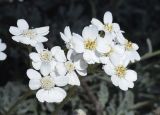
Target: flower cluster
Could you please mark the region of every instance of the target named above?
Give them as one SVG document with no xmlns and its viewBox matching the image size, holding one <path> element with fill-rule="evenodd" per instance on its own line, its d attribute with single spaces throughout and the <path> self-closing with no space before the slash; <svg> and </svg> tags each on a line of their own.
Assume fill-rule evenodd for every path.
<svg viewBox="0 0 160 115">
<path fill-rule="evenodd" d="M 6 49 L 6 44 L 1 42 L 3 41 L 0 39 L 0 61 L 5 60 L 7 56 L 3 51 Z"/>
<path fill-rule="evenodd" d="M 134 87 L 134 82 L 137 78 L 137 74 L 134 70 L 127 69 L 127 65 L 131 62 L 132 63 L 141 59 L 137 51 L 138 49 L 138 45 L 127 40 L 123 35 L 124 31 L 121 30 L 119 24 L 112 22 L 113 18 L 111 13 L 107 11 L 104 15 L 103 23 L 98 20 L 93 18 L 90 25 L 85 27 L 82 31 L 82 36 L 76 33 L 72 33 L 69 26 L 65 26 L 64 32 L 60 32 L 60 36 L 64 41 L 68 50 L 66 54 L 59 46 L 55 46 L 49 50 L 49 49 L 44 47 L 43 43 L 49 40 L 45 37 L 49 32 L 49 26 L 31 29 L 29 29 L 28 23 L 24 19 L 20 19 L 16 22 L 18 27 L 11 26 L 9 30 L 13 35 L 12 39 L 17 42 L 20 42 L 24 44 L 30 45 L 35 48 L 35 52 L 30 52 L 29 56 L 32 62 L 33 69 L 27 69 L 27 75 L 30 80 L 29 85 L 30 89 L 34 90 L 38 90 L 36 96 L 40 102 L 54 102 L 58 103 L 62 101 L 66 96 L 66 91 L 62 87 L 68 85 L 75 85 L 80 86 L 80 81 L 78 76 L 87 76 L 87 69 L 89 64 L 93 64 L 98 63 L 103 65 L 102 68 L 107 75 L 111 76 L 111 80 L 113 84 L 123 90 L 127 90 Z"/>
</svg>

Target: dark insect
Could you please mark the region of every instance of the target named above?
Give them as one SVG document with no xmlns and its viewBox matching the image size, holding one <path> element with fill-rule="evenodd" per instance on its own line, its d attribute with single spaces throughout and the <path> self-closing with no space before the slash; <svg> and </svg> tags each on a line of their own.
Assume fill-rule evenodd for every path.
<svg viewBox="0 0 160 115">
<path fill-rule="evenodd" d="M 101 36 L 100 37 L 104 38 L 105 34 L 106 33 L 102 30 L 101 30 L 97 33 Z"/>
</svg>

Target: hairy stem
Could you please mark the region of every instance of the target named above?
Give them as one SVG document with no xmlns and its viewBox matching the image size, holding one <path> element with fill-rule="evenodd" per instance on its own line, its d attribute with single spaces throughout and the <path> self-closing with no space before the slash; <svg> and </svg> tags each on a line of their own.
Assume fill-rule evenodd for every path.
<svg viewBox="0 0 160 115">
<path fill-rule="evenodd" d="M 144 55 L 141 57 L 141 61 L 151 58 L 155 56 L 160 55 L 160 50 L 157 50 L 157 51 L 150 53 L 148 53 Z"/>
<path fill-rule="evenodd" d="M 94 104 L 95 108 L 96 115 L 103 115 L 103 109 L 101 105 L 97 99 L 91 91 L 88 85 L 85 80 L 81 80 L 82 87 L 83 87 L 90 99 L 93 104 Z"/>
</svg>

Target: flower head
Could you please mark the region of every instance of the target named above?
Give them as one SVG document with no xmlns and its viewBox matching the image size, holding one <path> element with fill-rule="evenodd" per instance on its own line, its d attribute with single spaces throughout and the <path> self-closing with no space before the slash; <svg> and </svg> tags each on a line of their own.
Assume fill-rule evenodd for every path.
<svg viewBox="0 0 160 115">
<path fill-rule="evenodd" d="M 53 47 L 51 50 L 45 49 L 44 50 L 44 46 L 41 44 L 37 44 L 36 47 L 37 52 L 31 52 L 30 55 L 29 55 L 32 60 L 32 64 L 33 66 L 36 70 L 40 70 L 41 72 L 44 76 L 48 75 L 51 71 L 55 69 L 55 64 L 56 66 L 57 62 L 65 62 L 66 60 L 66 58 L 63 50 L 58 46 Z"/>
<path fill-rule="evenodd" d="M 37 99 L 41 102 L 47 102 L 51 103 L 55 102 L 56 103 L 60 103 L 66 96 L 66 91 L 61 88 L 59 88 L 59 87 L 67 85 L 68 81 L 68 78 L 64 76 L 53 76 L 47 75 L 49 76 L 44 76 L 42 77 L 40 73 L 32 69 L 28 69 L 27 71 L 27 75 L 29 79 L 30 79 L 29 84 L 30 89 L 35 90 L 39 89 L 37 93 L 36 94 Z"/>
<path fill-rule="evenodd" d="M 110 39 L 108 42 L 108 39 L 102 40 L 102 39 L 98 37 L 98 30 L 96 26 L 92 25 L 85 27 L 82 32 L 82 37 L 78 36 L 73 36 L 73 49 L 78 53 L 82 53 L 83 55 L 84 60 L 89 64 L 92 64 L 99 63 L 99 59 L 100 53 L 103 53 L 105 51 L 109 51 L 110 49 L 109 45 L 110 41 Z M 103 43 L 104 42 L 106 43 Z"/>
<path fill-rule="evenodd" d="M 135 43 L 130 42 L 132 41 L 128 41 L 126 38 L 124 45 L 123 43 L 125 50 L 124 54 L 125 56 L 127 61 L 130 62 L 134 63 L 135 61 L 139 61 L 140 60 L 140 56 L 138 52 L 137 51 L 139 48 L 137 44 Z"/>
<path fill-rule="evenodd" d="M 58 73 L 60 75 L 68 77 L 69 81 L 68 84 L 73 85 L 78 85 L 78 86 L 80 85 L 80 81 L 77 75 L 77 73 L 82 76 L 86 76 L 87 74 L 87 70 L 88 64 L 83 60 L 83 56 L 82 54 L 78 54 L 73 50 L 72 49 L 68 51 L 67 56 L 68 61 L 67 59 L 67 61 L 62 63 L 58 63 L 56 66 L 56 70 Z"/>
<path fill-rule="evenodd" d="M 7 56 L 6 54 L 1 51 L 4 51 L 6 48 L 6 44 L 4 42 L 3 44 L 0 38 L 0 60 L 5 60 Z"/>
<path fill-rule="evenodd" d="M 21 42 L 21 43 L 29 45 L 34 46 L 38 43 L 40 42 L 41 43 L 48 41 L 49 40 L 45 37 L 43 37 L 49 33 L 49 28 L 48 26 L 44 27 L 37 28 L 33 29 L 29 29 L 29 26 L 27 22 L 23 19 L 19 19 L 17 22 L 17 25 L 18 27 L 11 26 L 9 30 L 9 32 L 13 35 L 15 35 L 12 38 L 13 40 L 17 42 Z"/>
<path fill-rule="evenodd" d="M 115 86 L 119 86 L 119 88 L 126 91 L 127 90 L 129 89 L 127 88 L 132 88 L 134 87 L 134 83 L 133 82 L 137 80 L 137 73 L 134 71 L 126 68 L 126 67 L 128 64 L 127 65 L 126 60 L 122 59 L 120 60 L 122 61 L 112 63 L 108 57 L 108 63 L 107 61 L 106 65 L 103 66 L 103 68 L 106 74 L 110 75 L 111 76 L 111 80 L 112 82 Z"/>
<path fill-rule="evenodd" d="M 98 30 L 102 32 L 103 31 L 105 35 L 102 36 L 104 37 L 109 35 L 111 38 L 112 39 L 117 41 L 118 42 L 122 43 L 124 42 L 124 38 L 122 34 L 123 31 L 120 30 L 120 27 L 118 23 L 113 23 L 113 17 L 111 12 L 107 11 L 108 12 L 105 12 L 103 19 L 103 23 L 97 19 L 93 18 L 91 21 L 92 24 L 96 26 L 97 26 Z M 100 37 L 102 37 L 101 34 Z"/>
</svg>

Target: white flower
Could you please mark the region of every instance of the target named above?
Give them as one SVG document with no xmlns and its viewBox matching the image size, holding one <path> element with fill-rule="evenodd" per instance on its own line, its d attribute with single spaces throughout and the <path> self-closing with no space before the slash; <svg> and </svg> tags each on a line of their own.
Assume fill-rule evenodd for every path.
<svg viewBox="0 0 160 115">
<path fill-rule="evenodd" d="M 48 49 L 44 49 L 43 45 L 40 43 L 36 45 L 37 54 L 36 52 L 29 53 L 31 54 L 29 55 L 32 60 L 32 64 L 33 66 L 36 70 L 40 70 L 40 71 L 44 76 L 48 75 L 51 71 L 55 69 L 55 66 L 57 62 L 65 62 L 66 60 L 66 58 L 63 50 L 58 46 L 53 47 L 50 52 Z"/>
<path fill-rule="evenodd" d="M 3 44 L 0 38 L 0 60 L 5 60 L 7 56 L 6 54 L 1 51 L 4 51 L 6 48 L 6 44 L 4 42 Z"/>
<path fill-rule="evenodd" d="M 124 38 L 122 34 L 123 31 L 121 31 L 118 23 L 112 23 L 113 19 L 111 12 L 107 11 L 108 12 L 105 12 L 103 19 L 104 24 L 100 21 L 97 19 L 93 18 L 91 21 L 92 24 L 96 26 L 97 26 L 98 30 L 103 30 L 107 36 L 108 34 L 112 35 L 113 36 L 111 37 L 115 39 L 115 37 L 117 41 L 118 39 L 118 42 L 123 43 L 124 43 Z"/>
<path fill-rule="evenodd" d="M 129 62 L 127 63 L 131 62 L 134 63 L 135 61 L 139 61 L 140 60 L 140 56 L 138 52 L 136 51 L 139 49 L 138 45 L 127 40 L 126 39 L 124 44 L 125 50 L 124 54 L 125 52 L 124 56 L 125 54 L 126 60 Z"/>
<path fill-rule="evenodd" d="M 27 71 L 27 75 L 30 80 L 29 82 L 29 86 L 31 90 L 35 90 L 39 89 L 37 93 L 36 94 L 37 99 L 41 102 L 45 102 L 54 103 L 52 102 L 59 103 L 63 101 L 63 100 L 66 96 L 66 92 L 61 87 L 60 89 L 59 86 L 63 86 L 67 85 L 68 81 L 68 78 L 63 76 L 46 76 L 42 77 L 40 73 L 32 69 L 28 69 Z M 56 87 L 57 85 L 58 87 Z"/>
<path fill-rule="evenodd" d="M 29 29 L 29 26 L 27 22 L 23 19 L 19 19 L 17 22 L 17 25 L 18 27 L 11 26 L 9 30 L 9 32 L 13 35 L 15 35 L 12 38 L 13 40 L 17 42 L 21 42 L 21 43 L 33 46 L 37 45 L 35 44 L 39 42 L 40 42 L 40 43 L 48 41 L 49 40 L 45 37 L 43 37 L 49 33 L 49 28 L 48 26 L 44 27 L 37 28 L 33 29 Z"/>
<path fill-rule="evenodd" d="M 118 44 L 110 44 L 110 49 L 108 53 L 108 51 L 103 53 L 100 58 L 100 60 L 102 64 L 106 64 L 108 61 L 108 57 L 111 61 L 115 62 L 118 62 L 122 59 L 118 57 L 124 57 L 124 53 L 125 51 L 124 47 Z M 104 41 L 103 43 L 105 43 Z"/>
<path fill-rule="evenodd" d="M 109 59 L 108 57 L 108 61 L 107 64 L 103 66 L 103 68 L 106 74 L 110 75 L 111 76 L 111 80 L 112 82 L 115 86 L 119 86 L 119 88 L 125 91 L 129 89 L 127 88 L 132 88 L 134 87 L 134 83 L 133 82 L 137 80 L 137 73 L 134 71 L 126 68 L 126 67 L 128 63 L 126 63 L 124 59 L 120 60 L 122 61 L 116 62 L 113 64 Z M 119 58 L 121 57 L 116 57 Z"/>
<path fill-rule="evenodd" d="M 98 38 L 98 32 L 97 27 L 96 27 L 92 25 L 85 27 L 82 32 L 82 37 L 80 36 L 74 36 L 73 34 L 73 44 L 74 50 L 78 53 L 83 53 L 83 57 L 85 61 L 89 64 L 92 64 L 99 63 L 99 55 L 100 55 L 99 53 L 103 52 L 105 51 L 103 50 L 108 51 L 110 50 L 110 46 L 106 47 L 107 46 L 107 45 L 106 44 L 101 44 L 100 38 Z M 106 45 L 106 46 L 103 46 L 105 45 Z"/>
<path fill-rule="evenodd" d="M 80 85 L 80 81 L 77 75 L 77 73 L 81 75 L 82 76 L 86 76 L 87 74 L 87 68 L 88 64 L 83 60 L 83 56 L 82 54 L 78 54 L 73 51 L 75 50 L 70 49 L 72 50 L 69 50 L 67 54 L 67 58 L 68 60 L 66 62 L 57 64 L 56 67 L 56 69 L 59 75 L 62 75 L 68 77 L 69 81 L 68 84 L 73 85 L 78 85 L 78 86 Z"/>
<path fill-rule="evenodd" d="M 72 48 L 72 35 L 70 29 L 69 25 L 68 27 L 67 25 L 64 30 L 64 33 L 60 32 L 61 37 L 64 41 L 66 45 L 66 46 L 68 49 Z"/>
</svg>

